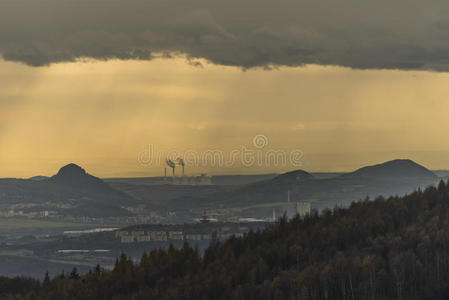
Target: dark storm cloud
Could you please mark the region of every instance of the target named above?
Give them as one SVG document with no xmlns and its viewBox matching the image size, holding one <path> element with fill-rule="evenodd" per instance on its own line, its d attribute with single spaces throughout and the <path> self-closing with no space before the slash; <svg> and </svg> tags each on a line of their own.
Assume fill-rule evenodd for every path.
<svg viewBox="0 0 449 300">
<path fill-rule="evenodd" d="M 259 66 L 282 65 L 294 66 L 308 64 L 338 65 L 364 69 L 368 68 L 449 70 L 449 5 L 448 1 L 394 0 L 367 1 L 363 0 L 272 0 L 229 0 L 225 1 L 201 0 L 1 0 L 0 5 L 0 52 L 4 59 L 21 62 L 35 66 L 46 65 L 54 62 L 73 61 L 81 57 L 88 57 L 104 60 L 113 58 L 126 59 L 152 59 L 152 53 L 185 53 L 194 63 L 196 58 L 204 58 L 217 64 L 238 66 L 248 68 Z"/>
</svg>

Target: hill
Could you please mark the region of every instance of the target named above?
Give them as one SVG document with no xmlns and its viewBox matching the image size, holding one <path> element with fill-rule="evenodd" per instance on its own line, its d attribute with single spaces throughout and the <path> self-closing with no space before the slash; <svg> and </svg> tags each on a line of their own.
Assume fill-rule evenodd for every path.
<svg viewBox="0 0 449 300">
<path fill-rule="evenodd" d="M 298 217 L 290 221 L 283 218 L 262 231 L 250 232 L 242 238 L 231 238 L 224 243 L 214 242 L 205 252 L 204 256 L 186 244 L 180 249 L 155 250 L 148 254 L 144 253 L 140 262 L 134 263 L 124 254 L 117 260 L 113 271 L 105 271 L 98 268 L 93 272 L 80 277 L 75 270 L 64 276 L 57 276 L 41 285 L 36 285 L 35 281 L 16 280 L 16 284 L 23 286 L 21 290 L 11 284 L 11 280 L 3 279 L 4 293 L 34 294 L 36 299 L 241 299 L 439 299 L 447 299 L 449 295 L 449 184 L 442 182 L 437 186 L 402 197 L 379 198 L 374 201 L 366 201 L 352 204 L 349 208 L 328 210 L 319 215 L 315 213 L 303 219 Z"/>
<path fill-rule="evenodd" d="M 84 169 L 79 166 L 75 164 L 71 163 L 61 168 L 58 173 L 49 179 L 50 182 L 85 191 L 97 191 L 101 192 L 108 191 L 110 188 L 108 184 L 99 178 L 93 176 L 87 173 Z"/>
<path fill-rule="evenodd" d="M 287 184 L 290 183 L 297 183 L 312 179 L 314 179 L 313 175 L 305 171 L 301 170 L 296 170 L 294 171 L 288 172 L 277 176 L 270 181 L 273 183 Z"/>
<path fill-rule="evenodd" d="M 227 208 L 242 207 L 256 205 L 263 205 L 269 203 L 279 203 L 287 201 L 287 192 L 299 184 L 305 184 L 303 185 L 313 184 L 313 176 L 305 171 L 299 170 L 294 171 L 279 175 L 271 179 L 261 181 L 241 186 L 241 185 L 224 187 L 214 187 L 211 193 L 201 195 L 193 194 L 184 195 L 164 201 L 163 205 L 168 209 L 185 210 L 190 209 L 194 207 L 198 209 L 209 208 Z M 271 214 L 271 208 L 268 208 L 270 212 Z"/>
<path fill-rule="evenodd" d="M 392 178 L 390 177 L 399 178 L 425 178 L 430 179 L 437 180 L 438 178 L 433 172 L 409 159 L 398 159 L 379 164 L 377 165 L 364 167 L 355 171 L 354 172 L 342 175 L 343 177 L 362 178 Z"/>
<path fill-rule="evenodd" d="M 102 180 L 89 174 L 82 168 L 74 164 L 70 164 L 61 168 L 58 173 L 50 178 L 41 178 L 40 180 L 30 179 L 0 179 L 0 204 L 7 205 L 13 205 L 17 204 L 24 207 L 33 207 L 45 210 L 58 210 L 65 211 L 59 207 L 72 208 L 88 205 L 97 205 L 110 206 L 111 211 L 115 207 L 135 205 L 140 202 L 131 196 L 121 191 L 114 189 Z"/>
</svg>

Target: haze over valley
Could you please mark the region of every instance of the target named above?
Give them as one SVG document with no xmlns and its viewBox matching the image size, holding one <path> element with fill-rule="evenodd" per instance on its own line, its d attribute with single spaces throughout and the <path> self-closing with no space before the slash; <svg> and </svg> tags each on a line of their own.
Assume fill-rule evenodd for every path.
<svg viewBox="0 0 449 300">
<path fill-rule="evenodd" d="M 251 175 L 225 175 L 211 176 L 209 181 L 182 184 L 182 176 L 174 177 L 114 178 L 101 179 L 90 174 L 81 167 L 72 163 L 63 167 L 51 177 L 37 176 L 27 179 L 0 179 L 0 211 L 2 224 L 0 254 L 2 258 L 2 275 L 27 275 L 43 278 L 42 268 L 55 272 L 76 266 L 81 273 L 98 264 L 111 267 L 115 258 L 123 251 L 138 258 L 142 251 L 174 244 L 180 246 L 184 240 L 205 250 L 215 233 L 220 240 L 233 234 L 242 234 L 251 228 L 261 228 L 275 221 L 284 214 L 291 219 L 303 209 L 319 212 L 337 207 L 348 207 L 352 202 L 394 195 L 401 196 L 437 183 L 441 179 L 435 173 L 408 159 L 399 159 L 345 173 L 309 173 L 303 170 L 296 170 L 281 174 Z M 208 223 L 200 223 L 207 214 Z"/>
</svg>

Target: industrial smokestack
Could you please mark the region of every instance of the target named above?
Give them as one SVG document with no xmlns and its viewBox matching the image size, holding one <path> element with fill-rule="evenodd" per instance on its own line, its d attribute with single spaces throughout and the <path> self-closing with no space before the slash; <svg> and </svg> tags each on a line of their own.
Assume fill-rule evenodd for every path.
<svg viewBox="0 0 449 300">
<path fill-rule="evenodd" d="M 184 178 L 184 171 L 185 163 L 183 159 L 181 158 L 179 158 L 177 159 L 178 165 L 182 166 L 182 175 Z"/>
<path fill-rule="evenodd" d="M 174 178 L 175 176 L 175 170 L 176 164 L 171 160 L 167 158 L 166 160 L 166 164 L 171 168 L 172 168 L 172 172 Z"/>
</svg>

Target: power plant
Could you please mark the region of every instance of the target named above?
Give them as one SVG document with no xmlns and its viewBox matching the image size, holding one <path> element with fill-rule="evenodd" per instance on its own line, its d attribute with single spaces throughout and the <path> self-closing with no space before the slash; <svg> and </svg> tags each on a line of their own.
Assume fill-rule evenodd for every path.
<svg viewBox="0 0 449 300">
<path fill-rule="evenodd" d="M 212 181 L 211 177 L 204 173 L 198 176 L 185 176 L 185 161 L 181 158 L 177 158 L 176 160 L 172 160 L 166 157 L 166 163 L 168 167 L 172 168 L 172 177 L 167 177 L 166 167 L 165 169 L 164 176 L 166 182 L 171 184 L 178 185 L 211 185 Z M 182 167 L 182 176 L 177 177 L 175 173 L 175 169 L 177 165 Z"/>
<path fill-rule="evenodd" d="M 311 214 L 311 202 L 306 201 L 302 200 L 294 200 L 294 199 L 296 195 L 294 191 L 292 194 L 291 190 L 287 190 L 287 202 L 280 206 L 280 212 L 283 212 L 282 211 L 286 213 L 288 218 L 294 218 L 297 214 L 301 218 L 303 218 Z M 275 219 L 274 215 L 272 219 Z M 273 215 L 274 213 L 274 208 L 273 210 Z"/>
<path fill-rule="evenodd" d="M 184 178 L 184 170 L 185 164 L 183 159 L 182 158 L 178 158 L 177 161 L 178 165 L 182 166 L 182 175 Z"/>
<path fill-rule="evenodd" d="M 175 162 L 174 162 L 171 160 L 167 158 L 166 160 L 166 164 L 171 168 L 172 168 L 172 172 L 174 178 L 175 176 L 175 169 L 176 165 Z"/>
</svg>

